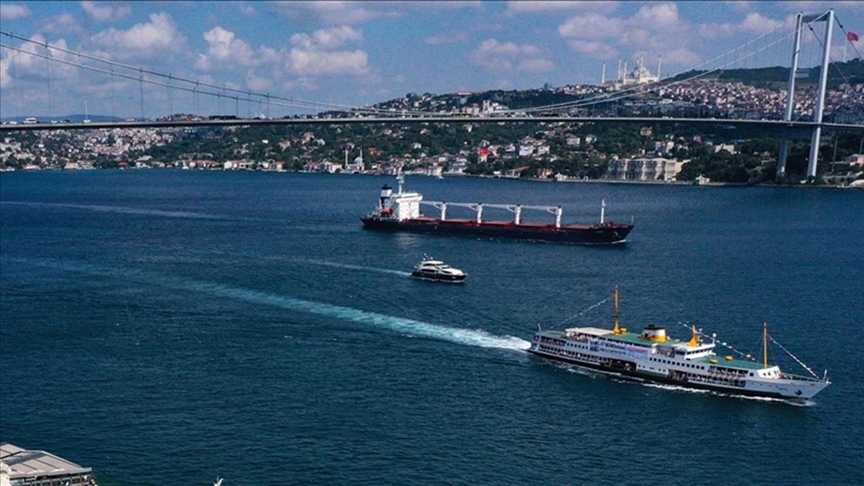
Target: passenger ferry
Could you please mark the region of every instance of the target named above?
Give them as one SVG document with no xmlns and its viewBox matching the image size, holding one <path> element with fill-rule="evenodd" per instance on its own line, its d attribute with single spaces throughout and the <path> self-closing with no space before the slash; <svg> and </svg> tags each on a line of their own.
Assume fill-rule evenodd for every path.
<svg viewBox="0 0 864 486">
<path fill-rule="evenodd" d="M 661 383 L 738 395 L 764 397 L 802 401 L 810 399 L 830 384 L 826 374 L 820 378 L 796 358 L 789 354 L 813 376 L 795 375 L 781 371 L 777 365 L 770 365 L 768 359 L 768 333 L 767 323 L 763 325 L 763 358 L 761 363 L 728 355 L 720 357 L 715 352 L 716 336 L 712 336 L 711 342 L 703 342 L 701 333 L 693 326 L 690 341 L 675 340 L 667 337 L 665 328 L 649 325 L 640 333 L 629 332 L 619 324 L 619 293 L 616 285 L 615 294 L 615 322 L 612 330 L 589 327 L 577 327 L 564 330 L 539 330 L 534 334 L 529 351 L 533 354 L 591 368 Z"/>
</svg>

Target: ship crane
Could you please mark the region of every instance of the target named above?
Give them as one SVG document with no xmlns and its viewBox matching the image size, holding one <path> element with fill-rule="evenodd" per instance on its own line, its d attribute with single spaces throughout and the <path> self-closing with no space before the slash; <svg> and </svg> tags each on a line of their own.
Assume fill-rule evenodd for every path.
<svg viewBox="0 0 864 486">
<path fill-rule="evenodd" d="M 484 208 L 504 209 L 514 213 L 514 223 L 518 225 L 522 223 L 522 210 L 536 210 L 545 211 L 555 215 L 555 227 L 560 229 L 563 210 L 561 206 L 518 205 L 506 204 L 463 203 L 458 203 L 438 201 L 431 201 L 421 200 L 420 204 L 432 206 L 440 210 L 440 220 L 446 220 L 447 208 L 451 206 L 468 208 L 476 212 L 476 220 L 478 224 L 484 222 L 482 217 Z"/>
</svg>

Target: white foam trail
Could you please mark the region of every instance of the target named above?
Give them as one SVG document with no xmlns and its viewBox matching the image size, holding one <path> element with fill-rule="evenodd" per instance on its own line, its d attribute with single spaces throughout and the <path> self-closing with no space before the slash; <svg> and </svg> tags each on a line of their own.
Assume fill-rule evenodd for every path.
<svg viewBox="0 0 864 486">
<path fill-rule="evenodd" d="M 338 263 L 321 260 L 301 260 L 304 262 L 313 264 L 338 268 L 367 271 L 402 276 L 411 276 L 410 272 L 399 271 L 395 270 L 378 268 Z"/>
<path fill-rule="evenodd" d="M 527 350 L 530 346 L 529 342 L 515 336 L 496 336 L 481 330 L 474 330 L 450 327 L 345 307 L 275 295 L 253 290 L 233 287 L 215 283 L 191 281 L 167 276 L 151 274 L 135 271 L 125 271 L 102 268 L 85 264 L 74 264 L 18 260 L 26 263 L 55 268 L 117 278 L 135 278 L 150 283 L 157 282 L 161 285 L 180 290 L 193 290 L 253 303 L 273 306 L 341 319 L 391 330 L 401 333 L 480 347 L 519 350 Z"/>
<path fill-rule="evenodd" d="M 527 341 L 511 336 L 494 336 L 484 331 L 455 328 L 427 323 L 419 321 L 317 302 L 278 296 L 254 290 L 230 287 L 219 284 L 195 282 L 185 288 L 194 287 L 213 294 L 261 304 L 271 305 L 291 310 L 298 310 L 314 314 L 323 315 L 388 329 L 402 333 L 432 338 L 474 346 L 520 350 L 527 349 L 531 345 Z"/>
<path fill-rule="evenodd" d="M 2 204 L 18 205 L 25 206 L 60 208 L 85 210 L 89 211 L 102 212 L 137 215 L 159 216 L 164 217 L 198 219 L 208 219 L 221 220 L 226 218 L 222 216 L 182 211 L 173 211 L 155 210 L 117 206 L 95 205 L 87 205 L 64 203 L 50 203 L 17 201 L 3 201 Z"/>
</svg>

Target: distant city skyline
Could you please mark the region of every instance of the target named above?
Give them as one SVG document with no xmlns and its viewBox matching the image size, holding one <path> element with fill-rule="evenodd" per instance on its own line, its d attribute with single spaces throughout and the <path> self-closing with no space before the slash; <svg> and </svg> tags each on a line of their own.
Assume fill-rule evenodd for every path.
<svg viewBox="0 0 864 486">
<path fill-rule="evenodd" d="M 662 55 L 662 78 L 694 68 L 788 66 L 793 42 L 788 38 L 797 12 L 821 13 L 832 7 L 846 32 L 858 33 L 848 36 L 834 25 L 832 61 L 855 58 L 864 50 L 864 2 L 846 1 L 627 2 L 503 1 L 379 2 L 324 1 L 320 2 L 1 2 L 0 30 L 35 42 L 28 42 L 5 35 L 0 36 L 0 117 L 28 116 L 49 117 L 85 113 L 131 117 L 153 117 L 182 112 L 199 114 L 265 112 L 272 116 L 312 113 L 282 106 L 239 106 L 235 101 L 182 92 L 77 68 L 70 64 L 89 64 L 117 74 L 121 70 L 77 56 L 71 52 L 228 88 L 346 106 L 361 106 L 417 93 L 526 89 L 573 84 L 599 84 L 604 71 L 606 80 L 617 78 L 620 63 L 632 71 L 640 57 L 654 76 Z M 804 32 L 801 66 L 817 65 L 822 51 L 816 35 Z M 14 49 L 38 52 L 69 63 L 62 65 Z M 749 46 L 733 51 L 753 39 Z"/>
</svg>

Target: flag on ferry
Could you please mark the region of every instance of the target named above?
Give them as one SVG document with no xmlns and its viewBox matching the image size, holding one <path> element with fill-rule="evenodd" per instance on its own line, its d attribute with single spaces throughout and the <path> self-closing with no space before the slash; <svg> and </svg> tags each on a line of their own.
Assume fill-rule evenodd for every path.
<svg viewBox="0 0 864 486">
<path fill-rule="evenodd" d="M 851 32 L 847 32 L 847 39 L 850 41 L 855 42 L 859 40 L 859 35 L 855 33 L 850 31 Z"/>
</svg>

